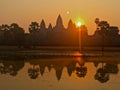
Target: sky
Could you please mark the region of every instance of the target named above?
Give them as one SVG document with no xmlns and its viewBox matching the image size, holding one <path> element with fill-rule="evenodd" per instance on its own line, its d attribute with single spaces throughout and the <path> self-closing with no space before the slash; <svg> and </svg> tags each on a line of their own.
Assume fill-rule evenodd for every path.
<svg viewBox="0 0 120 90">
<path fill-rule="evenodd" d="M 67 27 L 67 26 L 69 19 L 72 19 L 74 23 L 74 21 L 78 18 L 82 18 L 80 19 L 84 20 L 84 24 L 87 26 L 89 35 L 90 34 L 93 34 L 96 28 L 96 26 L 94 22 L 95 18 L 100 18 L 98 19 L 108 21 L 111 26 L 118 26 L 120 29 L 120 0 L 0 0 L 0 25 L 2 24 L 6 24 L 17 23 L 22 27 L 24 28 L 26 32 L 28 32 L 28 28 L 31 22 L 36 21 L 39 23 L 40 23 L 42 19 L 44 19 L 48 27 L 49 23 L 52 23 L 53 26 L 55 26 L 56 20 L 59 14 L 62 16 L 65 27 Z"/>
</svg>

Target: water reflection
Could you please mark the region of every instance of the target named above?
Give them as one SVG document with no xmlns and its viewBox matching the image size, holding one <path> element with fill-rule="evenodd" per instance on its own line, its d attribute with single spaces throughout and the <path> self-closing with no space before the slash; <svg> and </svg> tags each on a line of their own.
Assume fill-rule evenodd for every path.
<svg viewBox="0 0 120 90">
<path fill-rule="evenodd" d="M 95 76 L 95 79 L 101 82 L 102 83 L 107 82 L 109 79 L 109 72 L 108 74 L 106 67 L 105 69 L 104 64 L 103 62 L 101 67 L 97 69 Z"/>
<path fill-rule="evenodd" d="M 8 74 L 12 76 L 16 76 L 18 74 L 19 70 L 21 70 L 24 66 L 24 62 L 25 64 L 24 60 L 18 60 L 20 61 L 13 60 L 7 61 L 9 60 L 0 60 L 0 73 L 3 74 Z"/>
<path fill-rule="evenodd" d="M 95 80 L 97 80 L 101 82 L 102 83 L 107 82 L 110 78 L 110 74 L 117 74 L 119 72 L 118 63 L 113 61 L 114 62 L 108 62 L 104 63 L 104 62 L 101 63 L 101 67 L 97 69 L 95 76 Z"/>
<path fill-rule="evenodd" d="M 80 65 L 76 67 L 76 73 L 78 77 L 85 77 L 87 72 L 87 67 L 85 65 L 85 59 L 81 58 L 77 58 L 77 63 Z"/>
<path fill-rule="evenodd" d="M 31 79 L 36 79 L 38 77 L 39 73 L 39 68 L 34 65 L 32 65 L 28 70 L 28 75 L 29 75 Z"/>
<path fill-rule="evenodd" d="M 66 57 L 62 58 L 58 57 L 54 58 L 50 57 L 44 57 L 46 58 L 33 59 L 27 60 L 29 59 L 19 60 L 0 60 L 0 74 L 3 75 L 9 75 L 18 77 L 17 76 L 19 71 L 25 67 L 25 63 L 29 63 L 30 65 L 27 69 L 29 78 L 34 79 L 40 78 L 38 77 L 40 76 L 44 76 L 45 70 L 46 67 L 49 71 L 50 74 L 52 68 L 53 69 L 55 70 L 55 75 L 57 79 L 57 80 L 61 80 L 62 73 L 64 68 L 67 68 L 67 73 L 69 77 L 72 77 L 72 74 L 75 73 L 77 77 L 81 78 L 85 78 L 87 74 L 88 70 L 88 66 L 87 68 L 86 63 L 93 63 L 94 67 L 96 68 L 96 72 L 93 77 L 94 77 L 94 79 L 99 81 L 100 83 L 104 83 L 109 81 L 110 79 L 110 75 L 113 74 L 118 74 L 119 70 L 118 65 L 120 63 L 119 58 L 101 57 L 70 57 L 71 58 Z"/>
</svg>

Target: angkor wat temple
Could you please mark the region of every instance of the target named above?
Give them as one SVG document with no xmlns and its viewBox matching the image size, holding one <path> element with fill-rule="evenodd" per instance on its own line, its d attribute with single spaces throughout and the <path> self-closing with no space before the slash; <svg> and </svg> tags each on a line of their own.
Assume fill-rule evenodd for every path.
<svg viewBox="0 0 120 90">
<path fill-rule="evenodd" d="M 14 45 L 23 46 L 70 46 L 75 47 L 79 45 L 79 42 L 82 42 L 82 46 L 120 46 L 120 38 L 119 31 L 118 27 L 114 26 L 110 26 L 108 22 L 106 21 L 101 21 L 97 18 L 95 21 L 97 27 L 96 30 L 93 35 L 88 35 L 88 31 L 86 26 L 84 25 L 83 25 L 79 28 L 71 21 L 73 20 L 69 20 L 67 29 L 64 27 L 63 22 L 63 21 L 60 15 L 59 15 L 57 19 L 55 27 L 54 25 L 53 27 L 50 23 L 48 27 L 46 27 L 45 22 L 43 19 L 40 24 L 36 22 L 31 22 L 31 24 L 29 26 L 29 33 L 25 33 L 23 29 L 24 28 L 18 27 L 20 26 L 15 23 L 14 23 L 9 26 L 5 24 L 0 26 L 0 45 L 11 45 L 16 46 Z M 79 41 L 80 40 L 82 41 Z"/>
</svg>

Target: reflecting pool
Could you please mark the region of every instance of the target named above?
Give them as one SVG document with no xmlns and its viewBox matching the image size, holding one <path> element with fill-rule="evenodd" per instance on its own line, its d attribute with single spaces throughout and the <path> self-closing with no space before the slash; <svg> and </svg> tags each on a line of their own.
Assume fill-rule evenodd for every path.
<svg viewBox="0 0 120 90">
<path fill-rule="evenodd" d="M 0 59 L 0 90 L 89 90 L 87 89 L 96 90 L 102 90 L 100 89 L 107 90 L 120 90 L 120 71 L 119 73 L 120 67 L 120 59 L 119 55 L 117 56 L 102 56 L 76 57 L 56 57 L 52 56 L 48 57 L 32 58 L 33 59 L 28 58 L 22 59 Z"/>
</svg>

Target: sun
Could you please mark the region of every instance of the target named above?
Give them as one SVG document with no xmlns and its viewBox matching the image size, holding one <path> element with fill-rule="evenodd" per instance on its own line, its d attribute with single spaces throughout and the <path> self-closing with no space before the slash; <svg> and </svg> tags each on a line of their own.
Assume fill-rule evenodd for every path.
<svg viewBox="0 0 120 90">
<path fill-rule="evenodd" d="M 79 27 L 83 24 L 79 21 L 77 23 L 76 21 L 76 26 Z"/>
<path fill-rule="evenodd" d="M 77 16 L 74 20 L 76 27 L 80 27 L 85 24 L 85 23 L 84 19 L 83 19 L 78 16 L 78 18 Z"/>
</svg>

